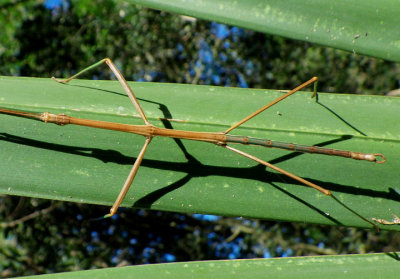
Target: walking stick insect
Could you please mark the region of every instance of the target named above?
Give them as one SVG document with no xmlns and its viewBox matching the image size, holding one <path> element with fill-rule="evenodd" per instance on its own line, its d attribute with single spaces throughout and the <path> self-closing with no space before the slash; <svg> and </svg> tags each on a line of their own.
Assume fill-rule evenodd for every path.
<svg viewBox="0 0 400 279">
<path fill-rule="evenodd" d="M 112 61 L 108 57 L 86 68 L 74 75 L 66 79 L 58 79 L 53 77 L 54 80 L 61 83 L 66 83 L 79 76 L 83 73 L 100 65 L 106 63 L 117 78 L 139 114 L 145 125 L 133 125 L 101 121 L 77 118 L 62 114 L 53 114 L 48 112 L 40 113 L 34 113 L 0 108 L 0 113 L 37 119 L 46 123 L 49 122 L 59 125 L 73 124 L 78 125 L 119 131 L 137 134 L 145 137 L 145 142 L 119 194 L 110 210 L 111 212 L 103 217 L 109 217 L 114 215 L 125 197 L 136 175 L 146 151 L 153 137 L 160 136 L 181 139 L 192 140 L 212 143 L 232 151 L 257 162 L 297 181 L 307 186 L 311 187 L 332 198 L 361 219 L 369 223 L 379 230 L 377 226 L 341 202 L 328 190 L 324 188 L 252 155 L 232 147 L 230 144 L 255 145 L 271 148 L 277 148 L 307 153 L 313 153 L 344 157 L 359 160 L 364 160 L 372 162 L 381 163 L 385 163 L 385 157 L 379 153 L 364 153 L 340 150 L 315 146 L 300 145 L 244 136 L 231 135 L 228 133 L 262 112 L 300 90 L 308 86 L 317 82 L 318 78 L 314 77 L 295 88 L 249 115 L 226 130 L 222 132 L 200 132 L 169 129 L 157 127 L 151 124 L 148 120 L 133 92 L 123 76 Z M 316 95 L 316 87 L 313 94 Z"/>
</svg>

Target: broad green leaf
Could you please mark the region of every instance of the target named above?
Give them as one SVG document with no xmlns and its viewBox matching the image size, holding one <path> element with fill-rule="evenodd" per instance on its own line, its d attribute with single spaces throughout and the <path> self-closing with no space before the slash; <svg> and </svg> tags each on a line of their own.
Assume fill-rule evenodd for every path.
<svg viewBox="0 0 400 279">
<path fill-rule="evenodd" d="M 219 22 L 241 27 L 257 31 L 319 44 L 353 52 L 381 58 L 393 61 L 400 61 L 400 30 L 398 26 L 399 1 L 395 0 L 386 0 L 382 1 L 366 0 L 333 1 L 317 0 L 308 1 L 294 0 L 281 1 L 277 0 L 270 1 L 260 0 L 240 0 L 236 1 L 228 0 L 183 0 L 130 0 L 129 2 L 137 3 L 152 8 Z"/>
<path fill-rule="evenodd" d="M 380 164 L 330 156 L 298 153 L 252 146 L 236 146 L 239 148 L 332 191 L 338 199 L 369 219 L 376 218 L 392 219 L 392 214 L 400 214 L 399 206 L 400 124 L 400 99 L 376 96 L 319 94 L 319 104 L 310 98 L 311 94 L 299 92 L 269 109 L 231 133 L 301 144 L 316 145 L 368 153 L 383 153 L 388 162 Z M 328 197 L 237 154 L 213 144 L 156 137 L 151 143 L 123 206 L 191 213 L 200 213 L 325 224 L 336 224 L 370 228 L 371 226 Z M 0 114 L 0 193 L 94 204 L 111 205 L 119 192 L 144 141 L 143 137 L 126 133 L 70 125 L 61 126 Z M 221 131 L 282 94 L 276 91 L 173 84 L 133 83 L 131 85 L 151 122 L 159 127 L 164 125 L 159 119 L 170 119 L 168 123 L 175 129 L 202 131 Z M 2 77 L 0 81 L 0 107 L 39 112 L 65 113 L 77 117 L 125 123 L 143 124 L 133 106 L 118 82 L 77 80 L 68 85 L 59 84 L 49 79 Z M 385 226 L 389 229 L 398 229 L 400 226 Z"/>
<path fill-rule="evenodd" d="M 322 278 L 337 278 L 343 276 L 347 278 L 396 278 L 400 271 L 400 267 L 398 263 L 399 256 L 398 253 L 389 253 L 387 254 L 373 254 L 334 256 L 299 257 L 289 258 L 261 259 L 250 259 L 242 260 L 189 262 L 145 265 L 102 269 L 37 276 L 35 278 L 131 278 L 229 278 Z"/>
</svg>

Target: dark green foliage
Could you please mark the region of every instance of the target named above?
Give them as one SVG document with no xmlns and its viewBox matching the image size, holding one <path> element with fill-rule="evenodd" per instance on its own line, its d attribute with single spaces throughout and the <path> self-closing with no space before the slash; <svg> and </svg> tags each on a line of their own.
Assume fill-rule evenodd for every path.
<svg viewBox="0 0 400 279">
<path fill-rule="evenodd" d="M 241 76 L 250 88 L 266 88 L 283 89 L 292 88 L 313 76 L 320 77 L 319 90 L 323 92 L 339 92 L 369 94 L 383 94 L 398 87 L 400 70 L 398 64 L 332 49 L 244 30 L 228 27 L 229 34 L 220 36 L 214 25 L 209 22 L 186 18 L 164 12 L 160 12 L 125 3 L 105 0 L 101 1 L 66 1 L 63 7 L 55 10 L 47 10 L 43 6 L 35 4 L 0 7 L 3 14 L 0 21 L 7 31 L 0 38 L 0 73 L 4 75 L 15 75 L 45 77 L 55 76 L 67 76 L 105 57 L 110 57 L 117 63 L 128 80 L 137 80 L 239 86 Z M 212 57 L 212 62 L 208 64 L 203 62 L 199 54 L 206 46 Z M 110 76 L 101 69 L 95 73 L 91 73 L 88 78 L 106 79 Z M 220 77 L 220 83 L 210 78 L 210 72 L 216 72 Z"/>
</svg>

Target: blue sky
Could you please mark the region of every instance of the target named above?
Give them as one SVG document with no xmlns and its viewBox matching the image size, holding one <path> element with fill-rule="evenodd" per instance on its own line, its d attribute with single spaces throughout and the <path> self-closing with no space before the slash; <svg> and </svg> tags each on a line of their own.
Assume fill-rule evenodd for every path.
<svg viewBox="0 0 400 279">
<path fill-rule="evenodd" d="M 53 9 L 61 5 L 62 1 L 63 0 L 46 0 L 44 4 L 47 9 Z"/>
</svg>

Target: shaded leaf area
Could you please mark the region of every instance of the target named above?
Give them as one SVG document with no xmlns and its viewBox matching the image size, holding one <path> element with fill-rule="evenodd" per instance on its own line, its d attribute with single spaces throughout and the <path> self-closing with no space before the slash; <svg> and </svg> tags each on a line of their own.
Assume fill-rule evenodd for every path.
<svg viewBox="0 0 400 279">
<path fill-rule="evenodd" d="M 216 21 L 258 31 L 310 42 L 394 61 L 400 61 L 400 43 L 398 39 L 400 35 L 399 29 L 395 27 L 398 4 L 396 0 L 389 0 L 381 1 L 378 6 L 376 1 L 371 0 L 365 1 L 355 0 L 343 2 L 329 2 L 321 0 L 305 1 L 296 0 L 284 1 L 270 1 L 266 2 L 262 0 L 238 1 L 234 2 L 228 0 L 218 1 L 207 0 L 197 1 L 185 1 L 175 0 L 166 2 L 158 0 L 130 0 L 134 3 L 139 3 L 153 8 L 209 20 Z"/>
<path fill-rule="evenodd" d="M 342 92 L 366 94 L 384 94 L 399 87 L 399 64 L 332 49 L 319 47 L 311 44 L 267 35 L 233 26 L 229 26 L 147 9 L 143 7 L 120 1 L 103 0 L 101 1 L 63 1 L 64 5 L 54 10 L 48 10 L 35 2 L 4 8 L 0 5 L 1 12 L 0 21 L 5 31 L 0 38 L 0 73 L 7 75 L 40 76 L 44 77 L 69 75 L 105 57 L 110 57 L 116 62 L 128 80 L 136 80 L 187 83 L 258 88 L 292 88 L 314 76 L 320 77 L 319 89 L 325 92 Z M 100 69 L 90 74 L 88 78 L 106 79 L 110 76 Z"/>
<path fill-rule="evenodd" d="M 131 267 L 95 270 L 80 272 L 57 274 L 41 276 L 37 278 L 68 278 L 72 275 L 76 278 L 108 278 L 112 277 L 125 278 L 131 278 L 132 276 L 166 278 L 187 277 L 188 274 L 199 278 L 225 278 L 229 276 L 233 278 L 250 278 L 270 276 L 276 278 L 295 278 L 299 277 L 316 278 L 321 278 L 321 269 L 324 278 L 337 278 L 338 274 L 342 274 L 349 278 L 360 278 L 360 276 L 368 278 L 375 278 L 381 276 L 387 278 L 396 277 L 400 269 L 398 264 L 399 258 L 398 252 L 385 254 L 351 255 L 343 256 L 303 257 L 284 259 L 262 259 L 246 260 L 224 261 L 210 261 L 153 265 L 151 266 L 147 265 Z"/>
<path fill-rule="evenodd" d="M 398 201 L 396 190 L 398 177 L 393 174 L 398 163 L 398 112 L 395 98 L 328 95 L 320 95 L 318 104 L 307 94 L 298 94 L 247 123 L 234 132 L 255 137 L 306 144 L 313 144 L 368 153 L 384 153 L 388 163 L 378 164 L 335 157 L 289 153 L 285 151 L 247 146 L 241 148 L 311 181 L 332 190 L 340 201 L 350 205 L 369 218 L 389 218 Z M 356 218 L 333 200 L 282 175 L 272 172 L 249 160 L 218 146 L 192 141 L 175 141 L 169 138 L 155 138 L 146 154 L 139 174 L 122 205 L 180 212 L 240 216 L 290 221 L 370 227 L 365 221 Z M 108 205 L 112 204 L 144 141 L 142 137 L 124 133 L 71 126 L 59 127 L 30 120 L 3 115 L 4 126 L 2 134 L 5 163 L 1 165 L 7 174 L 1 177 L 2 193 Z M 156 118 L 171 119 L 168 125 L 179 130 L 220 131 L 260 107 L 260 103 L 271 101 L 283 93 L 270 91 L 168 84 L 134 83 L 133 87 L 147 115 L 155 125 Z M 57 84 L 50 79 L 2 78 L 3 106 L 22 108 L 26 110 L 64 112 L 83 118 L 141 124 L 141 120 L 129 116 L 136 113 L 118 82 L 94 81 L 75 81 L 70 85 Z M 385 107 L 385 114 L 372 115 L 370 111 L 379 111 Z"/>
</svg>

